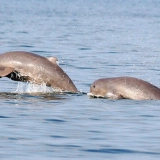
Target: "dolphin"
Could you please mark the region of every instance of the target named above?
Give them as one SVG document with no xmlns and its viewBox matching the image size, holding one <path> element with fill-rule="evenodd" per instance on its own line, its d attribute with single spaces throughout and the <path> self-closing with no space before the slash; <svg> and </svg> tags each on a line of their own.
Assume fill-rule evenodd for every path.
<svg viewBox="0 0 160 160">
<path fill-rule="evenodd" d="M 90 93 L 86 94 L 89 96 L 94 97 L 100 97 L 112 99 L 123 99 L 142 100 L 159 100 L 160 98 L 160 88 L 157 87 L 143 80 L 137 78 L 129 77 L 115 77 L 113 78 L 107 78 L 99 79 L 93 82 L 93 83 L 90 87 Z"/>
<path fill-rule="evenodd" d="M 67 74 L 61 69 L 57 63 L 55 63 L 59 60 L 55 57 L 51 57 L 47 58 L 33 53 L 21 51 L 15 51 L 11 52 L 7 52 L 2 54 L 0 54 L 0 78 L 4 77 L 8 77 L 12 80 L 17 81 L 29 82 L 35 84 L 47 84 L 45 85 L 51 87 L 54 89 L 61 91 L 78 92 L 77 88 Z"/>
</svg>

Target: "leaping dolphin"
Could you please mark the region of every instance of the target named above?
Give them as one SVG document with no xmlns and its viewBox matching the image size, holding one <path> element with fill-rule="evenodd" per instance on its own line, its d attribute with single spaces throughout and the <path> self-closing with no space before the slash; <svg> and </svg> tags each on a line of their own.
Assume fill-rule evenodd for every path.
<svg viewBox="0 0 160 160">
<path fill-rule="evenodd" d="M 13 52 L 8 52 L 1 54 L 0 55 L 0 78 L 5 77 L 7 77 L 13 80 L 18 81 L 29 82 L 37 84 L 47 84 L 45 85 L 61 91 L 78 92 L 77 88 L 67 74 L 57 65 L 56 61 L 58 61 L 56 57 L 54 57 L 46 58 L 36 54 L 28 52 L 20 51 L 15 51 Z"/>
</svg>

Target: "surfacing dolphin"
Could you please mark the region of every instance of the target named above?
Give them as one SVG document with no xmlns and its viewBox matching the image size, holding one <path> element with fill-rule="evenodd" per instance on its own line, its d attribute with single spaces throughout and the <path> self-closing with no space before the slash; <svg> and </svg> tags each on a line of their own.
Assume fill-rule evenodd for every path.
<svg viewBox="0 0 160 160">
<path fill-rule="evenodd" d="M 160 100 L 160 88 L 157 87 L 143 80 L 131 77 L 117 77 L 113 78 L 109 78 L 99 79 L 94 82 L 91 86 L 90 89 L 90 93 L 86 94 L 92 97 L 100 97 L 112 99 L 122 99 L 124 98 L 136 100 Z"/>
<path fill-rule="evenodd" d="M 46 58 L 36 54 L 28 52 L 19 51 L 15 51 L 13 52 L 8 52 L 1 54 L 0 55 L 0 78 L 5 77 L 7 77 L 13 80 L 18 81 L 29 82 L 37 84 L 47 84 L 45 85 L 51 87 L 54 89 L 62 91 L 77 92 L 78 92 L 77 88 L 67 74 L 57 65 L 56 61 L 58 61 L 56 57 L 54 57 Z"/>
</svg>

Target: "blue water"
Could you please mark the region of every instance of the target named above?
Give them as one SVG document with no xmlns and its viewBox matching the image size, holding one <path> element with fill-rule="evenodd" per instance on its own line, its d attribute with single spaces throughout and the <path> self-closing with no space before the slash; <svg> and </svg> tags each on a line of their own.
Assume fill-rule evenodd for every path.
<svg viewBox="0 0 160 160">
<path fill-rule="evenodd" d="M 48 0 L 44 1 L 40 0 L 30 0 L 26 1 L 16 0 L 0 0 L 0 39 L 1 53 L 18 50 L 33 52 L 43 56 L 57 56 L 61 67 L 70 77 L 73 80 L 79 91 L 87 93 L 92 82 L 99 78 L 121 76 L 131 76 L 143 79 L 160 87 L 160 21 L 160 4 L 159 0 L 93 0 L 81 0 L 77 1 L 73 0 Z M 0 159 L 6 160 L 11 159 L 21 160 L 30 159 L 40 160 L 43 159 L 47 160 L 54 159 L 62 160 L 69 159 L 79 159 L 94 160 L 107 159 L 122 160 L 126 159 L 130 160 L 141 159 L 149 160 L 154 159 L 160 159 L 160 101 L 109 100 L 105 99 L 94 99 L 90 98 L 85 94 L 59 94 L 51 93 L 49 89 L 42 86 L 38 86 L 38 91 L 43 90 L 41 94 L 36 93 L 37 88 L 33 87 L 28 84 L 23 84 L 12 81 L 6 78 L 1 78 L 0 84 Z"/>
</svg>

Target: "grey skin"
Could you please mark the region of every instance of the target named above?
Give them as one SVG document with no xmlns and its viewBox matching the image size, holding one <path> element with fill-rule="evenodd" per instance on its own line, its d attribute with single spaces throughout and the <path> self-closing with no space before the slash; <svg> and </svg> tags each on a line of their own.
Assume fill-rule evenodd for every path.
<svg viewBox="0 0 160 160">
<path fill-rule="evenodd" d="M 90 89 L 90 93 L 88 93 L 89 96 L 96 97 L 102 97 L 112 99 L 121 99 L 126 98 L 124 99 L 143 100 L 159 100 L 160 98 L 160 89 L 157 87 L 143 80 L 131 77 L 117 77 L 113 78 L 109 78 L 99 79 L 94 82 L 91 86 Z"/>
<path fill-rule="evenodd" d="M 28 52 L 19 51 L 15 51 L 13 52 L 8 52 L 1 54 L 0 55 L 0 78 L 5 77 L 7 77 L 13 80 L 18 81 L 29 82 L 37 84 L 47 84 L 45 85 L 61 91 L 78 92 L 77 88 L 67 74 L 57 65 L 56 61 L 58 61 L 56 57 L 54 57 L 46 58 L 39 55 Z"/>
</svg>

